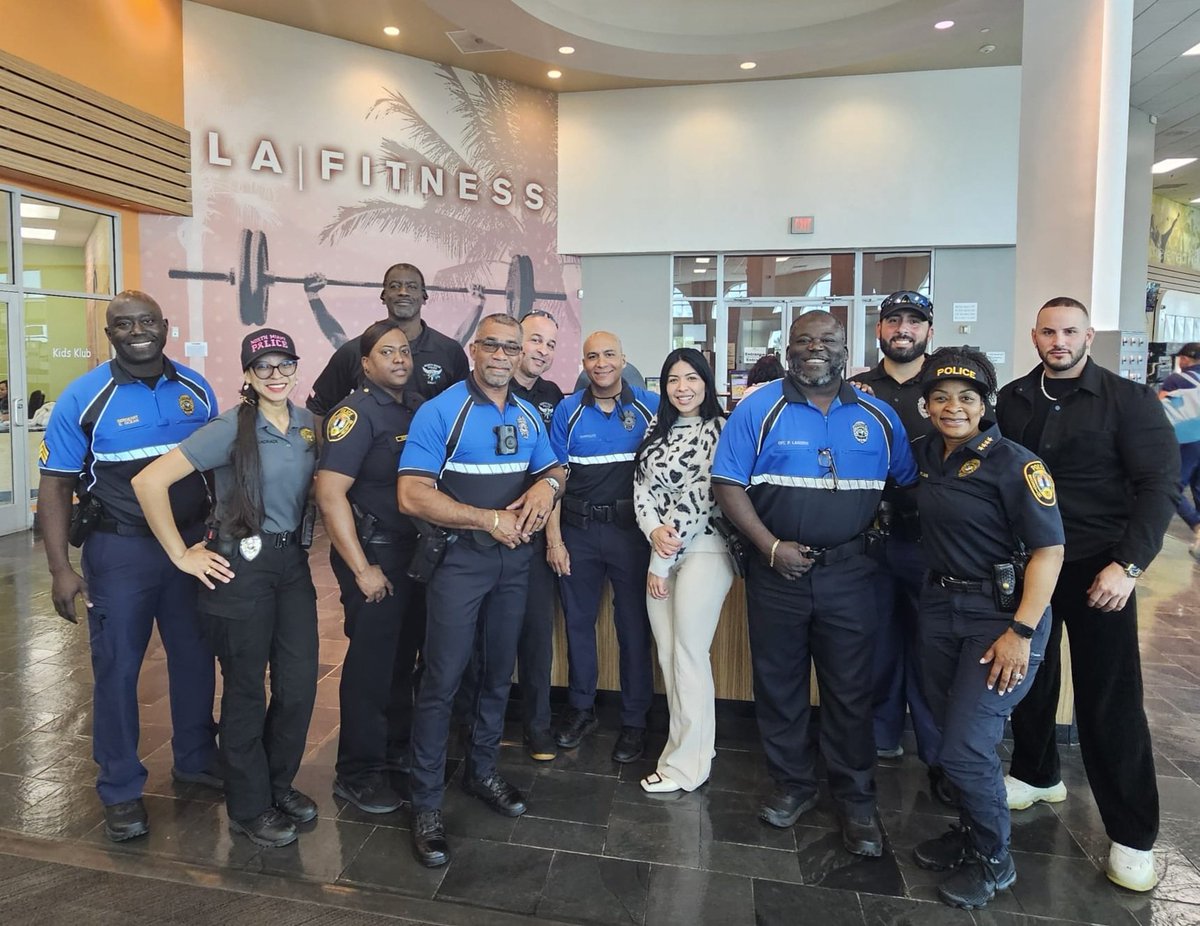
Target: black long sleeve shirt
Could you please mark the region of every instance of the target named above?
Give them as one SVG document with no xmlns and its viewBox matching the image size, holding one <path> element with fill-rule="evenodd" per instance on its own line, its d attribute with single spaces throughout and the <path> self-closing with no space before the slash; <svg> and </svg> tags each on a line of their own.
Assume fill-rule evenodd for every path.
<svg viewBox="0 0 1200 926">
<path fill-rule="evenodd" d="M 1075 561 L 1104 554 L 1112 559 L 1146 568 L 1159 552 L 1179 494 L 1180 457 L 1178 444 L 1155 393 L 1148 387 L 1120 377 L 1089 359 L 1073 390 L 1052 402 L 1042 397 L 1042 365 L 1004 387 L 997 398 L 997 419 L 1002 433 L 1037 454 L 1045 462 L 1055 481 L 1066 537 L 1066 561 Z M 1047 401 L 1049 408 L 1041 434 L 1027 433 L 1036 415 L 1035 403 Z"/>
</svg>

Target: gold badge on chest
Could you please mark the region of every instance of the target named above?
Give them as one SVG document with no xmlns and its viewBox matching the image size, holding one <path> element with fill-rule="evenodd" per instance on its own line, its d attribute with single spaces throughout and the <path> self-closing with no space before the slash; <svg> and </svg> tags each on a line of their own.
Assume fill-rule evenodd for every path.
<svg viewBox="0 0 1200 926">
<path fill-rule="evenodd" d="M 195 405 L 193 399 L 188 395 L 180 395 L 178 400 L 180 409 L 182 410 L 185 415 L 192 416 L 195 410 Z"/>
</svg>

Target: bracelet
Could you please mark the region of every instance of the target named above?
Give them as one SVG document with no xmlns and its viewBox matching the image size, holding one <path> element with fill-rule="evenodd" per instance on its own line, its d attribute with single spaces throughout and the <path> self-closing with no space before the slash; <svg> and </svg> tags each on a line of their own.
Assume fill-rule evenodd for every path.
<svg viewBox="0 0 1200 926">
<path fill-rule="evenodd" d="M 560 547 L 564 547 L 565 543 L 561 541 L 560 542 L 551 544 L 547 544 L 547 549 L 556 549 Z"/>
<path fill-rule="evenodd" d="M 498 511 L 493 510 L 494 521 L 492 527 L 489 532 L 489 534 L 493 534 L 498 529 L 500 520 Z"/>
<path fill-rule="evenodd" d="M 777 548 L 781 541 L 778 537 L 771 546 L 769 557 L 769 567 L 773 569 L 775 558 Z"/>
</svg>

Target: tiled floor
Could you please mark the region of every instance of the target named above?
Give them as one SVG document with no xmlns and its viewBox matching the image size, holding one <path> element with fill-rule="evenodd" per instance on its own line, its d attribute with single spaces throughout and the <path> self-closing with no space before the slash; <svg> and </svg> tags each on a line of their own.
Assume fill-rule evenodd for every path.
<svg viewBox="0 0 1200 926">
<path fill-rule="evenodd" d="M 411 858 L 405 813 L 368 816 L 330 796 L 337 729 L 337 684 L 345 643 L 324 550 L 314 551 L 321 619 L 321 678 L 307 756 L 296 785 L 319 800 L 321 815 L 292 847 L 265 851 L 229 834 L 220 797 L 202 788 L 172 784 L 164 655 L 155 641 L 141 679 L 150 837 L 114 846 L 103 835 L 90 754 L 90 673 L 86 631 L 54 617 L 42 551 L 30 534 L 0 539 L 0 830 L 0 854 L 21 854 L 107 872 L 338 905 L 337 922 L 351 909 L 430 922 L 499 923 L 530 915 L 546 921 L 594 924 L 787 924 L 973 923 L 994 926 L 1056 922 L 1112 924 L 1200 924 L 1200 638 L 1197 569 L 1186 553 L 1186 533 L 1177 522 L 1140 590 L 1148 712 L 1154 729 L 1163 815 L 1159 852 L 1163 883 L 1148 897 L 1111 887 L 1100 871 L 1107 844 L 1074 747 L 1065 749 L 1064 777 L 1072 794 L 1063 805 L 1037 807 L 1014 818 L 1014 847 L 1020 877 L 1013 889 L 975 915 L 947 909 L 935 900 L 936 877 L 914 867 L 909 849 L 946 826 L 945 809 L 931 800 L 922 766 L 911 756 L 879 765 L 879 804 L 889 843 L 882 859 L 868 861 L 844 853 L 827 800 L 791 830 L 778 831 L 756 821 L 756 806 L 767 781 L 751 720 L 731 714 L 722 719 L 713 779 L 697 793 L 649 797 L 636 784 L 652 762 L 622 768 L 611 762 L 612 728 L 546 766 L 530 762 L 512 738 L 503 749 L 504 774 L 528 792 L 530 812 L 520 819 L 501 818 L 452 785 L 445 810 L 455 858 L 445 869 L 424 870 Z M 209 922 L 197 902 L 195 917 L 176 907 L 171 922 Z M 63 897 L 79 913 L 79 897 Z"/>
</svg>

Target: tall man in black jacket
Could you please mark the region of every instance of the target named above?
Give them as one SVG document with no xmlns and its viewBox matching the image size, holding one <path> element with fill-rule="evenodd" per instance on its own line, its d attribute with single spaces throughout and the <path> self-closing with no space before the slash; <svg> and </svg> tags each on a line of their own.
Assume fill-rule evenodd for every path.
<svg viewBox="0 0 1200 926">
<path fill-rule="evenodd" d="M 1039 801 L 1057 802 L 1065 799 L 1055 738 L 1056 710 L 1060 684 L 1060 643 L 1063 624 L 1068 628 L 1075 695 L 1075 713 L 1085 770 L 1112 845 L 1107 866 L 1107 877 L 1124 887 L 1145 892 L 1156 884 L 1152 846 L 1157 838 L 1159 806 L 1149 729 L 1144 711 L 1134 588 L 1137 580 L 1158 553 L 1178 495 L 1179 457 L 1173 432 L 1153 391 L 1098 366 L 1087 354 L 1094 336 L 1085 305 L 1070 297 L 1056 297 L 1040 309 L 1031 335 L 1042 365 L 1000 390 L 996 414 L 1003 434 L 1039 454 L 1054 475 L 1066 537 L 1066 557 L 1052 601 L 1053 624 L 1043 664 L 1027 697 L 1013 713 L 1014 754 L 1006 783 L 1010 808 L 1019 811 Z"/>
</svg>

